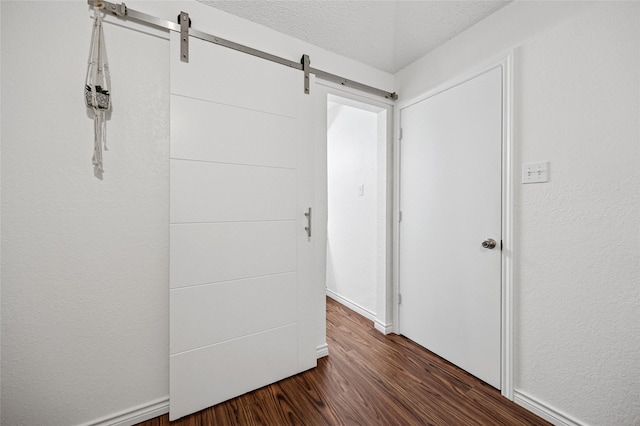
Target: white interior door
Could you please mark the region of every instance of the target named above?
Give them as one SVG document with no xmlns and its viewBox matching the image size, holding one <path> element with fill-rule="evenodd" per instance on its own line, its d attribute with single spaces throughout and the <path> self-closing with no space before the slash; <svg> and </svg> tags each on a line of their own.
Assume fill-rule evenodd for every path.
<svg viewBox="0 0 640 426">
<path fill-rule="evenodd" d="M 196 39 L 190 38 L 190 63 L 179 61 L 179 34 L 171 33 L 170 275 L 170 420 L 176 419 L 313 367 L 316 363 L 316 341 L 310 314 L 314 311 L 311 294 L 313 241 L 306 233 L 307 220 L 304 214 L 313 202 L 313 152 L 309 108 L 311 96 L 303 94 L 303 73 L 293 69 Z"/>
<path fill-rule="evenodd" d="M 501 170 L 502 128 L 502 70 L 499 66 L 483 74 L 401 110 L 400 208 L 402 215 L 399 230 L 399 290 L 402 298 L 399 307 L 399 329 L 402 334 L 495 387 L 500 388 L 501 334 Z M 483 247 L 482 242 L 488 239 L 495 239 L 497 246 L 493 249 Z"/>
</svg>

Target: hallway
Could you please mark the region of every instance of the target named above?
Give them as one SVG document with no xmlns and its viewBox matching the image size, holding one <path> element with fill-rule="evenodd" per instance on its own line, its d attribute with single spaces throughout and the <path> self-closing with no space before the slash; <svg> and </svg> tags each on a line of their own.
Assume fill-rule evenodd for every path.
<svg viewBox="0 0 640 426">
<path fill-rule="evenodd" d="M 317 368 L 239 397 L 171 423 L 172 426 L 237 425 L 513 425 L 547 425 L 548 423 L 524 409 L 502 397 L 498 391 L 405 338 L 397 335 L 384 336 L 374 329 L 369 321 L 327 297 L 327 337 L 330 355 L 319 360 Z M 139 426 L 169 426 L 168 414 L 139 424 Z"/>
</svg>

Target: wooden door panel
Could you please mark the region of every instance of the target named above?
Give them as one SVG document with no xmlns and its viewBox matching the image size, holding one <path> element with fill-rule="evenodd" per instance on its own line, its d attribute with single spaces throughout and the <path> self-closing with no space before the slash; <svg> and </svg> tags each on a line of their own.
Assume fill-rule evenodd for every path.
<svg viewBox="0 0 640 426">
<path fill-rule="evenodd" d="M 184 352 L 177 356 L 171 357 L 171 417 L 175 419 L 212 405 L 214 401 L 224 401 L 297 373 L 297 324 L 291 324 L 286 326 L 247 336 L 198 349 Z"/>
<path fill-rule="evenodd" d="M 171 223 L 202 222 L 250 221 L 259 220 L 296 220 L 296 169 L 290 169 L 180 160 L 171 160 Z M 202 182 L 194 186 L 193 182 Z"/>
<path fill-rule="evenodd" d="M 171 226 L 170 269 L 171 288 L 178 288 L 260 276 L 292 272 L 296 271 L 296 221 L 268 221 L 266 222 L 241 222 L 176 224 Z"/>
<path fill-rule="evenodd" d="M 191 37 L 190 42 L 190 56 L 188 65 L 172 59 L 171 64 L 171 93 L 196 99 L 207 100 L 226 105 L 241 107 L 247 109 L 296 118 L 297 114 L 297 99 L 303 83 L 303 75 L 297 70 Z"/>
<path fill-rule="evenodd" d="M 172 116 L 176 117 L 171 126 L 171 158 L 238 164 L 291 168 L 295 168 L 297 147 L 295 134 L 296 120 L 291 117 L 276 115 L 269 113 L 176 95 L 171 95 Z M 199 123 L 207 123 L 205 132 L 199 132 Z"/>
<path fill-rule="evenodd" d="M 171 299 L 171 311 L 176 313 L 171 322 L 171 334 L 170 352 L 173 354 L 226 341 L 240 335 L 248 335 L 284 326 L 296 322 L 297 317 L 296 300 L 296 273 L 286 273 L 204 285 L 189 289 L 173 291 Z M 212 326 L 203 327 L 204 323 Z M 272 308 L 279 305 L 279 309 Z"/>
</svg>

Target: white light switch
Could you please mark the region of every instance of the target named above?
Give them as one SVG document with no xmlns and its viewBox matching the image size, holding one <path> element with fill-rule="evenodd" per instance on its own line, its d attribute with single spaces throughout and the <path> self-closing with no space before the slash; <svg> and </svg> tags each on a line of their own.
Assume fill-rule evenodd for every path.
<svg viewBox="0 0 640 426">
<path fill-rule="evenodd" d="M 522 184 L 533 183 L 541 183 L 549 181 L 549 162 L 540 162 L 536 163 L 527 163 L 523 164 L 522 169 Z"/>
<path fill-rule="evenodd" d="M 364 196 L 364 184 L 360 184 L 359 186 L 358 184 L 358 196 Z"/>
</svg>

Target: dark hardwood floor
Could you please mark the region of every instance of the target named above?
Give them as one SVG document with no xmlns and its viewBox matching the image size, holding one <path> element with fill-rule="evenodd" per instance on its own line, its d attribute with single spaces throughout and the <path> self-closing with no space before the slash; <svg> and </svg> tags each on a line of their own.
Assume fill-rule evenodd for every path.
<svg viewBox="0 0 640 426">
<path fill-rule="evenodd" d="M 327 338 L 330 356 L 320 359 L 316 368 L 170 423 L 167 415 L 139 424 L 146 426 L 266 425 L 548 425 L 550 424 L 501 396 L 500 392 L 407 339 L 397 335 L 384 336 L 373 328 L 372 323 L 354 312 L 332 300 L 327 299 Z"/>
</svg>

